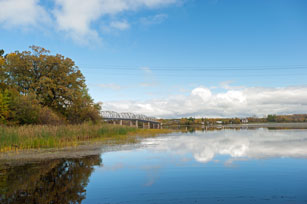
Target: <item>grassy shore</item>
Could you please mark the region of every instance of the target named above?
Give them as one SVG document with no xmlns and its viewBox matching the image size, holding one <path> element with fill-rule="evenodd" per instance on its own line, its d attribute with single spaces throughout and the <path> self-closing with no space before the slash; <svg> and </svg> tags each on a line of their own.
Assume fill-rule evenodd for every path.
<svg viewBox="0 0 307 204">
<path fill-rule="evenodd" d="M 39 125 L 11 127 L 0 126 L 0 152 L 15 151 L 26 149 L 51 148 L 58 148 L 70 146 L 75 146 L 89 142 L 102 142 L 108 144 L 135 143 L 139 137 L 148 137 L 172 132 L 171 130 L 161 129 L 139 129 L 131 127 L 106 124 L 92 124 L 86 123 L 79 125 L 46 126 Z"/>
</svg>

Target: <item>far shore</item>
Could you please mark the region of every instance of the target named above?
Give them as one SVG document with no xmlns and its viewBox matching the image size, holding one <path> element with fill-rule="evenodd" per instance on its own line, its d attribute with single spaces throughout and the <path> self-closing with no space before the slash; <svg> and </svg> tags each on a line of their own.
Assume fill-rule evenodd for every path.
<svg viewBox="0 0 307 204">
<path fill-rule="evenodd" d="M 88 142 L 79 146 L 71 147 L 56 148 L 36 149 L 31 149 L 16 151 L 4 152 L 0 153 L 0 165 L 6 165 L 10 166 L 19 165 L 25 163 L 32 163 L 39 162 L 44 160 L 63 159 L 67 159 L 84 157 L 94 155 L 98 155 L 104 152 L 108 152 L 120 150 L 128 150 L 139 146 L 140 144 L 136 143 L 118 144 L 106 144 L 103 142 Z"/>
<path fill-rule="evenodd" d="M 222 127 L 237 128 L 242 127 L 259 128 L 263 127 L 268 128 L 272 128 L 276 127 L 277 128 L 307 128 L 307 122 L 303 122 L 297 123 L 299 122 L 285 123 L 271 123 L 267 122 L 269 123 L 250 123 L 232 124 L 217 124 L 203 125 L 199 124 L 183 125 L 174 125 L 176 124 L 170 125 L 165 126 L 168 127 Z"/>
<path fill-rule="evenodd" d="M 270 127 L 274 128 L 274 127 L 297 128 L 307 128 L 307 122 L 297 123 L 293 122 L 295 123 L 255 123 L 237 124 L 229 124 L 223 125 L 221 126 L 230 127 L 245 127 L 243 126 L 252 127 L 258 127 L 256 128 L 263 127 Z M 217 126 L 219 125 L 214 125 Z"/>
</svg>

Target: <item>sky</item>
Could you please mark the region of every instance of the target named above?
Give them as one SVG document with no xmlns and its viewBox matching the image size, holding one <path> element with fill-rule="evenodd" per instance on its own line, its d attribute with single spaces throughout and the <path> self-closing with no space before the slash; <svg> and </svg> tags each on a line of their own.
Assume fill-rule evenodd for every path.
<svg viewBox="0 0 307 204">
<path fill-rule="evenodd" d="M 28 50 L 30 45 L 37 45 L 50 50 L 52 54 L 59 53 L 74 60 L 84 75 L 91 95 L 95 102 L 103 102 L 103 110 L 138 113 L 161 118 L 202 117 L 228 117 L 265 116 L 269 114 L 284 114 L 307 113 L 307 1 L 301 0 L 141 0 L 0 0 L 0 48 L 8 52 Z"/>
</svg>

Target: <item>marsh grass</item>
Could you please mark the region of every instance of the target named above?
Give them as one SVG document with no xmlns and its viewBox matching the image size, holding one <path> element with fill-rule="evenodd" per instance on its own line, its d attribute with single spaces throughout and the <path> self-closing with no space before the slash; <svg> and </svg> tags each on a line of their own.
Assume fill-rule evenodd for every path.
<svg viewBox="0 0 307 204">
<path fill-rule="evenodd" d="M 136 142 L 139 137 L 148 137 L 172 132 L 170 130 L 160 129 L 139 129 L 131 127 L 106 124 L 94 124 L 87 123 L 79 125 L 46 126 L 44 125 L 35 125 L 12 127 L 0 126 L 0 152 L 14 151 L 26 149 L 51 148 L 58 148 L 70 146 L 76 146 L 88 142 L 102 142 L 108 144 L 117 144 L 132 143 Z"/>
</svg>

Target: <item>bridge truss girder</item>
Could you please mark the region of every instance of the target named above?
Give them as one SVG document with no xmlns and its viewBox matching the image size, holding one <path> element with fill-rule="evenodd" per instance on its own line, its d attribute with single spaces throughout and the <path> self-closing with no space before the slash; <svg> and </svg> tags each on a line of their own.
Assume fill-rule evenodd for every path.
<svg viewBox="0 0 307 204">
<path fill-rule="evenodd" d="M 127 112 L 123 113 L 118 113 L 114 111 L 101 111 L 101 114 L 103 118 L 108 119 L 116 119 L 133 120 L 141 120 L 146 121 L 157 122 L 156 118 L 152 117 L 149 117 L 145 115 L 140 114 L 136 114 Z"/>
</svg>

